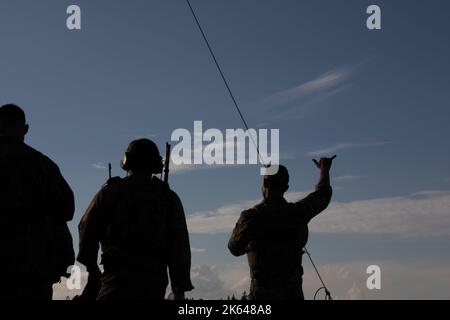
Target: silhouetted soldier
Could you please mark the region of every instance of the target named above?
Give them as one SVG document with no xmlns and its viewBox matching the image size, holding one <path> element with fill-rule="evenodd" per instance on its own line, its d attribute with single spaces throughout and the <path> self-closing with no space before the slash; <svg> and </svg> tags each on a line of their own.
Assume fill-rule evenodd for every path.
<svg viewBox="0 0 450 320">
<path fill-rule="evenodd" d="M 157 300 L 164 299 L 168 281 L 167 269 L 169 271 L 172 290 L 176 299 L 184 299 L 184 293 L 193 289 L 190 278 L 191 256 L 189 240 L 185 217 L 181 201 L 168 185 L 153 175 L 161 173 L 163 165 L 157 146 L 147 138 L 131 142 L 128 148 L 122 166 L 130 175 L 123 179 L 117 177 L 109 180 L 92 201 L 79 225 L 80 239 L 80 250 L 77 260 L 86 266 L 89 273 L 88 283 L 80 299 L 114 300 L 119 299 L 148 299 Z M 99 270 L 97 258 L 100 243 L 102 254 L 101 263 L 105 269 L 102 275 Z"/>
<path fill-rule="evenodd" d="M 61 276 L 66 275 L 67 268 L 75 262 L 72 239 L 66 223 L 73 218 L 74 210 L 74 199 L 72 191 L 59 171 L 58 166 L 47 157 L 24 143 L 24 138 L 28 131 L 24 112 L 17 105 L 5 105 L 0 108 L 0 251 L 1 255 L 0 272 L 1 277 L 0 294 L 0 299 L 52 299 L 52 284 L 58 282 Z"/>
<path fill-rule="evenodd" d="M 265 300 L 304 299 L 302 288 L 302 280 L 303 270 L 301 261 L 304 247 L 308 239 L 308 223 L 328 206 L 332 195 L 332 190 L 330 186 L 329 171 L 332 164 L 334 158 L 323 158 L 318 162 L 314 160 L 316 164 L 320 169 L 320 179 L 315 191 L 299 202 L 289 203 L 284 199 L 284 193 L 288 190 L 289 178 L 288 170 L 283 166 L 279 166 L 278 174 L 264 177 L 262 192 L 264 200 L 252 209 L 242 212 L 230 238 L 228 246 L 232 254 L 236 256 L 247 254 L 251 277 L 250 299 Z"/>
</svg>

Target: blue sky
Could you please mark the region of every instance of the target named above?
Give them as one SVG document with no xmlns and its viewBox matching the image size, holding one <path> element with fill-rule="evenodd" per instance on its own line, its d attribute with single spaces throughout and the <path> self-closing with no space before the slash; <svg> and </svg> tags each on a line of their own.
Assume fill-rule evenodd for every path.
<svg viewBox="0 0 450 320">
<path fill-rule="evenodd" d="M 448 15 L 450 4 L 446 1 L 315 1 L 273 0 L 220 1 L 191 0 L 233 90 L 251 127 L 280 128 L 281 155 L 291 172 L 291 190 L 294 194 L 311 190 L 318 176 L 310 158 L 337 153 L 338 158 L 333 169 L 335 206 L 312 224 L 311 249 L 323 267 L 356 262 L 358 273 L 368 260 L 381 264 L 408 265 L 412 279 L 421 267 L 410 268 L 411 264 L 425 263 L 427 270 L 448 269 L 449 261 L 444 244 L 450 242 L 448 210 L 450 183 L 450 152 L 447 146 L 450 92 L 450 53 Z M 76 194 L 77 212 L 71 227 L 77 242 L 76 226 L 89 201 L 106 179 L 107 172 L 94 166 L 112 162 L 115 175 L 123 175 L 118 164 L 129 141 L 137 137 L 151 137 L 162 147 L 176 128 L 192 129 L 194 120 L 202 120 L 205 128 L 238 128 L 242 126 L 184 1 L 121 1 L 109 0 L 47 1 L 1 0 L 0 5 L 0 103 L 15 102 L 26 110 L 31 127 L 27 142 L 56 160 Z M 260 196 L 261 179 L 257 166 L 180 171 L 171 175 L 171 186 L 183 200 L 192 235 L 194 266 L 219 266 L 237 262 L 245 270 L 245 259 L 233 259 L 225 249 L 231 222 L 237 219 L 240 210 L 255 203 Z M 82 8 L 82 31 L 67 31 L 65 24 L 67 6 L 74 3 Z M 366 27 L 366 6 L 375 3 L 382 8 L 382 31 L 369 31 Z M 354 294 L 354 283 L 347 279 L 341 295 Z M 438 298 L 448 296 L 449 285 L 433 293 Z M 364 298 L 377 298 L 374 293 L 366 292 Z M 408 277 L 396 287 L 408 286 Z M 392 289 L 384 297 L 397 297 Z M 417 297 L 427 296 L 418 289 Z"/>
</svg>

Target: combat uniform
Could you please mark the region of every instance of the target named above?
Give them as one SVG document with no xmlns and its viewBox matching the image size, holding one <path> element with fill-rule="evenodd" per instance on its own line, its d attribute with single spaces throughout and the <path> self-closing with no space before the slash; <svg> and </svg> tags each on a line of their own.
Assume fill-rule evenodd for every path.
<svg viewBox="0 0 450 320">
<path fill-rule="evenodd" d="M 118 299 L 164 299 L 166 288 L 168 284 L 167 270 L 169 270 L 172 292 L 185 292 L 193 289 L 190 278 L 191 257 L 189 240 L 185 217 L 181 202 L 176 193 L 171 190 L 167 184 L 155 177 L 151 178 L 147 176 L 132 175 L 124 179 L 114 178 L 107 183 L 94 198 L 82 219 L 79 226 L 80 240 L 80 248 L 77 260 L 88 266 L 96 264 L 99 248 L 101 244 L 102 255 L 101 262 L 104 268 L 101 280 L 101 289 L 97 299 L 101 300 Z"/>
<path fill-rule="evenodd" d="M 73 218 L 74 210 L 74 197 L 72 191 L 62 176 L 56 164 L 47 157 L 27 145 L 17 138 L 0 136 L 0 224 L 2 229 L 0 233 L 0 251 L 1 257 L 0 272 L 2 279 L 0 299 L 52 299 L 52 283 L 58 282 L 61 276 L 66 274 L 67 268 L 75 262 L 72 239 L 66 223 Z"/>
<path fill-rule="evenodd" d="M 232 254 L 236 256 L 247 254 L 251 278 L 250 299 L 267 300 L 303 299 L 302 284 L 302 259 L 303 249 L 308 239 L 308 222 L 325 209 L 331 200 L 332 190 L 329 185 L 317 185 L 316 190 L 301 201 L 290 203 L 283 198 L 276 200 L 265 200 L 250 210 L 242 212 L 230 238 L 228 246 Z"/>
</svg>

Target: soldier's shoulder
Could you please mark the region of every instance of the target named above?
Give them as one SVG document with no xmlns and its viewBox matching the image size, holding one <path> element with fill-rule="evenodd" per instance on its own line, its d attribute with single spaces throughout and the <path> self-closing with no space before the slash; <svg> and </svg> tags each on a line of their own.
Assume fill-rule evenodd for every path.
<svg viewBox="0 0 450 320">
<path fill-rule="evenodd" d="M 168 187 L 167 188 L 167 194 L 171 202 L 174 202 L 181 203 L 181 200 L 178 194 L 174 191 Z"/>
<path fill-rule="evenodd" d="M 47 156 L 41 152 L 37 150 L 25 143 L 24 142 L 21 146 L 21 148 L 26 155 L 30 157 L 39 158 L 42 160 L 47 161 L 51 161 L 51 159 Z"/>
<path fill-rule="evenodd" d="M 179 197 L 177 193 L 171 189 L 169 185 L 167 183 L 156 177 L 152 177 L 152 182 L 157 189 L 163 192 L 170 198 L 173 200 L 179 200 Z"/>
<path fill-rule="evenodd" d="M 257 216 L 258 212 L 258 205 L 257 205 L 252 208 L 245 210 L 241 212 L 241 216 L 247 219 L 251 219 Z"/>
<path fill-rule="evenodd" d="M 268 214 L 269 213 L 283 211 L 284 207 L 276 206 L 271 205 L 264 201 L 262 201 L 256 205 L 252 208 L 246 211 L 246 214 L 251 217 L 255 217 Z"/>
<path fill-rule="evenodd" d="M 100 191 L 102 193 L 108 193 L 115 192 L 121 188 L 124 184 L 124 179 L 118 176 L 117 177 L 113 177 L 107 180 L 107 181 L 102 187 Z"/>
<path fill-rule="evenodd" d="M 249 210 L 253 210 L 256 213 L 263 210 L 267 207 L 267 203 L 266 203 L 263 201 L 261 201 L 261 202 L 257 204 L 252 208 Z"/>
<path fill-rule="evenodd" d="M 105 184 L 105 186 L 109 185 L 112 186 L 110 185 L 115 185 L 119 184 L 123 182 L 123 178 L 122 178 L 118 176 L 110 178 L 109 178 Z"/>
<path fill-rule="evenodd" d="M 47 169 L 56 170 L 54 169 L 59 169 L 55 162 L 48 157 L 48 156 L 41 152 L 26 144 L 23 144 L 23 148 L 25 155 L 28 159 L 28 160 L 36 163 L 37 164 L 39 163 L 41 166 Z"/>
<path fill-rule="evenodd" d="M 124 183 L 124 179 L 118 176 L 110 178 L 109 178 L 103 186 L 103 188 L 112 188 L 120 185 Z"/>
</svg>

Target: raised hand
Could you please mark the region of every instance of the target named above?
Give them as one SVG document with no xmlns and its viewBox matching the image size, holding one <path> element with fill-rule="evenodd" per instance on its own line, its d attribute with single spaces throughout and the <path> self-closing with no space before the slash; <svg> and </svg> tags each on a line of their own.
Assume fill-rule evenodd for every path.
<svg viewBox="0 0 450 320">
<path fill-rule="evenodd" d="M 327 157 L 322 158 L 318 161 L 315 159 L 313 159 L 313 161 L 318 168 L 322 170 L 327 170 L 328 172 L 331 168 L 333 160 L 337 157 L 335 154 L 334 156 L 330 158 L 325 158 Z"/>
</svg>

